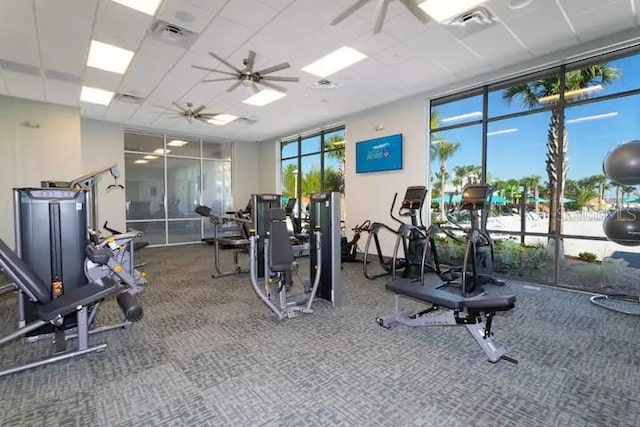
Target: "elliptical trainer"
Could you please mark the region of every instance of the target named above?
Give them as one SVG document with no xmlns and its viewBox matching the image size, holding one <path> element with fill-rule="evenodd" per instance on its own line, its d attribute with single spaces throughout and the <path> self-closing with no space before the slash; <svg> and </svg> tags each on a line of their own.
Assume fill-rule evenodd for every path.
<svg viewBox="0 0 640 427">
<path fill-rule="evenodd" d="M 406 193 L 398 210 L 397 217 L 394 213 L 398 193 L 395 193 L 390 210 L 390 217 L 401 225 L 396 230 L 383 223 L 373 222 L 367 231 L 369 234 L 364 248 L 363 267 L 363 272 L 366 278 L 374 279 L 395 273 L 401 269 L 401 278 L 420 278 L 422 261 L 421 259 L 426 237 L 425 227 L 422 221 L 422 210 L 427 192 L 426 186 L 412 186 L 407 188 Z M 385 229 L 396 235 L 396 243 L 391 261 L 386 261 L 383 255 L 378 235 L 381 229 Z M 376 247 L 379 263 L 384 272 L 373 274 L 369 271 L 369 263 L 368 259 L 370 247 L 372 240 Z M 405 258 L 401 260 L 396 257 L 401 244 Z M 410 218 L 410 222 L 405 222 L 400 218 Z"/>
<path fill-rule="evenodd" d="M 493 189 L 488 184 L 468 184 L 463 188 L 460 209 L 468 211 L 470 223 L 469 227 L 465 228 L 449 217 L 450 222 L 465 233 L 464 240 L 457 236 L 448 229 L 437 225 L 431 225 L 427 231 L 427 244 L 422 254 L 421 283 L 425 284 L 425 272 L 430 270 L 436 273 L 443 283 L 437 287 L 452 285 L 460 286 L 462 297 L 469 296 L 475 292 L 482 292 L 481 286 L 488 283 L 501 286 L 506 283 L 494 277 L 493 267 L 495 258 L 492 238 L 486 230 L 486 223 L 493 193 Z M 435 243 L 435 235 L 442 233 L 450 238 L 465 244 L 464 256 L 462 265 L 452 267 L 443 271 L 440 266 Z M 427 256 L 431 256 L 431 263 L 427 264 Z"/>
</svg>

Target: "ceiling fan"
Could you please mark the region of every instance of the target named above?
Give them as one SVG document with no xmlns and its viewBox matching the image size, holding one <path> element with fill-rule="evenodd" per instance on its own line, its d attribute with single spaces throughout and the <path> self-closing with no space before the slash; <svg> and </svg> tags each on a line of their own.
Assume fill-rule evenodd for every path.
<svg viewBox="0 0 640 427">
<path fill-rule="evenodd" d="M 389 4 L 392 0 L 378 0 L 376 11 L 376 18 L 373 30 L 373 34 L 378 34 L 381 30 L 388 10 Z M 338 24 L 361 8 L 372 0 L 358 0 L 352 5 L 331 21 L 329 25 L 336 25 Z M 399 0 L 422 24 L 426 24 L 429 19 L 425 12 L 419 8 L 415 0 Z"/>
<path fill-rule="evenodd" d="M 186 103 L 186 108 L 184 108 L 176 102 L 171 103 L 177 109 L 165 108 L 163 110 L 173 113 L 171 118 L 175 119 L 182 118 L 186 119 L 190 124 L 195 120 L 213 124 L 225 124 L 237 120 L 243 121 L 249 124 L 253 124 L 257 122 L 255 118 L 231 116 L 223 113 L 213 113 L 205 112 L 206 107 L 203 104 L 195 108 L 191 102 Z M 220 123 L 216 123 L 217 120 Z"/>
<path fill-rule="evenodd" d="M 269 74 L 289 68 L 290 64 L 286 62 L 259 70 L 254 70 L 256 54 L 254 51 L 249 51 L 248 57 L 243 60 L 243 69 L 236 67 L 224 59 L 210 51 L 209 53 L 213 58 L 219 61 L 234 72 L 213 69 L 196 65 L 191 65 L 194 68 L 230 76 L 216 79 L 205 79 L 201 81 L 205 83 L 223 81 L 237 81 L 227 89 L 227 92 L 231 92 L 241 85 L 251 87 L 255 93 L 259 92 L 258 84 L 282 92 L 288 91 L 285 87 L 272 83 L 273 81 L 292 82 L 299 82 L 299 77 L 270 76 Z"/>
</svg>

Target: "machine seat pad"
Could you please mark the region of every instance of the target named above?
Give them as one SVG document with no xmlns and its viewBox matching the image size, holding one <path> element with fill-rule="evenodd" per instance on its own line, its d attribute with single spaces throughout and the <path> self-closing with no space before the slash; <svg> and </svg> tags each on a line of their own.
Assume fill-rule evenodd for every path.
<svg viewBox="0 0 640 427">
<path fill-rule="evenodd" d="M 284 209 L 278 208 L 273 208 L 268 211 L 269 229 L 269 269 L 273 272 L 287 272 L 292 271 L 295 260 L 285 221 L 286 215 Z"/>
<path fill-rule="evenodd" d="M 490 296 L 486 295 L 465 300 L 465 305 L 469 310 L 488 311 L 494 312 L 495 311 L 508 311 L 515 307 L 516 297 L 512 295 L 500 296 Z"/>
<path fill-rule="evenodd" d="M 149 242 L 145 241 L 134 241 L 134 251 L 137 251 L 149 246 Z"/>
<path fill-rule="evenodd" d="M 120 286 L 112 279 L 106 277 L 102 279 L 103 285 L 94 282 L 81 286 L 63 294 L 62 296 L 55 298 L 47 304 L 38 306 L 38 315 L 44 321 L 50 321 L 59 315 L 63 316 L 75 312 L 79 306 L 88 306 L 120 290 Z"/>
<path fill-rule="evenodd" d="M 413 279 L 402 279 L 390 282 L 386 285 L 386 289 L 398 294 L 404 295 L 413 298 L 451 309 L 463 309 L 465 305 L 465 298 L 455 294 L 438 289 L 425 287 L 421 285 Z"/>
<path fill-rule="evenodd" d="M 6 244 L 1 238 L 0 241 L 0 266 L 11 280 L 25 293 L 27 297 L 41 304 L 46 304 L 52 300 L 50 286 L 47 286 L 31 268 L 10 248 Z"/>
</svg>

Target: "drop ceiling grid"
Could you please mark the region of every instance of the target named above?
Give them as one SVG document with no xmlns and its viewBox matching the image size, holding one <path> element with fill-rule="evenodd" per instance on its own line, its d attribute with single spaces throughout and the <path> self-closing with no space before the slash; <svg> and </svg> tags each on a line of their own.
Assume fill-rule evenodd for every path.
<svg viewBox="0 0 640 427">
<path fill-rule="evenodd" d="M 0 38 L 0 59 L 8 60 L 40 67 L 40 60 L 38 50 L 38 41 L 36 35 L 35 17 L 33 7 L 33 0 L 22 0 L 20 1 L 3 1 L 0 5 L 0 16 L 2 16 L 2 35 Z"/>
<path fill-rule="evenodd" d="M 572 20 L 577 31 L 583 41 L 591 40 L 608 34 L 611 28 L 616 28 L 621 31 L 635 26 L 635 18 L 632 12 L 631 5 L 625 0 L 617 0 L 619 1 L 609 3 L 606 7 L 592 9 L 583 13 L 575 15 Z M 603 21 L 602 16 L 606 10 L 607 19 Z"/>
</svg>

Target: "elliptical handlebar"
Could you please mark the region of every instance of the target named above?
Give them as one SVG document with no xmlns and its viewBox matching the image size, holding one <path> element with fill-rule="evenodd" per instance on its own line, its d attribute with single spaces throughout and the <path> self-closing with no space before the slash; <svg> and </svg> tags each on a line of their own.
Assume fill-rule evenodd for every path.
<svg viewBox="0 0 640 427">
<path fill-rule="evenodd" d="M 397 218 L 394 214 L 395 205 L 397 200 L 398 194 L 398 192 L 397 191 L 394 195 L 394 196 L 390 210 L 390 217 L 397 222 L 401 223 L 402 224 L 404 223 L 401 219 Z M 399 215 L 403 215 L 400 213 L 403 207 L 401 207 L 399 211 Z"/>
</svg>

